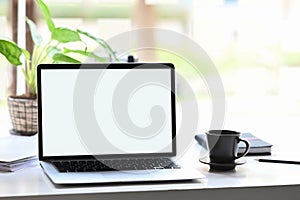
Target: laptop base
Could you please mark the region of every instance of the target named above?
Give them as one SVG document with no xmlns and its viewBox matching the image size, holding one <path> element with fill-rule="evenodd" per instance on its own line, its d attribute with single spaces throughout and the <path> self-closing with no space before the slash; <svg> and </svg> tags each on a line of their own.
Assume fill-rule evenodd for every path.
<svg viewBox="0 0 300 200">
<path fill-rule="evenodd" d="M 193 169 L 184 169 L 186 168 L 178 169 L 168 169 L 146 170 L 125 171 L 97 172 L 89 172 L 61 173 L 50 163 L 44 161 L 40 161 L 41 166 L 46 174 L 51 180 L 54 184 L 63 184 L 67 185 L 70 184 L 103 183 L 110 183 L 133 182 L 163 181 L 187 180 L 198 179 L 202 179 L 206 177 L 203 174 Z"/>
</svg>

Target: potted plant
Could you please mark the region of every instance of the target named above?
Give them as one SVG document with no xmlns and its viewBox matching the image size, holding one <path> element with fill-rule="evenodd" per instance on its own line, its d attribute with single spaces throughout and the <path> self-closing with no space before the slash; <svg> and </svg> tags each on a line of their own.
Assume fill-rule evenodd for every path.
<svg viewBox="0 0 300 200">
<path fill-rule="evenodd" d="M 26 81 L 27 93 L 20 96 L 12 96 L 8 97 L 8 102 L 10 115 L 13 127 L 10 133 L 15 133 L 23 135 L 33 135 L 37 133 L 37 121 L 36 78 L 36 68 L 41 63 L 79 63 L 88 57 L 90 57 L 99 62 L 109 61 L 106 59 L 88 50 L 86 44 L 82 38 L 87 39 L 91 39 L 100 45 L 107 52 L 109 60 L 117 60 L 117 57 L 108 44 L 103 40 L 92 35 L 85 31 L 79 30 L 73 30 L 63 27 L 56 27 L 53 21 L 48 6 L 41 0 L 36 0 L 37 3 L 45 19 L 51 38 L 45 42 L 37 30 L 35 23 L 31 19 L 26 18 L 34 44 L 34 48 L 32 54 L 11 41 L 0 39 L 0 53 L 14 66 L 21 66 L 22 62 L 21 59 L 23 55 L 25 59 L 25 65 L 21 68 Z M 67 48 L 67 43 L 76 42 L 80 48 L 74 49 Z M 73 57 L 76 53 L 76 59 Z"/>
</svg>

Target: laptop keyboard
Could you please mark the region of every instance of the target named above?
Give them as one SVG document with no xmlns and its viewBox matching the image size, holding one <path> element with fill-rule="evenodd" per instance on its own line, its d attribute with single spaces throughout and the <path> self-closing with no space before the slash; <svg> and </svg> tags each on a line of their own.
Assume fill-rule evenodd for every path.
<svg viewBox="0 0 300 200">
<path fill-rule="evenodd" d="M 121 159 L 115 160 L 117 159 L 111 160 L 82 160 L 76 161 L 72 160 L 68 161 L 53 161 L 52 164 L 56 167 L 59 172 L 90 172 L 113 171 L 136 170 L 140 170 L 163 169 L 177 169 L 181 167 L 175 164 L 168 158 L 146 158 L 144 159 Z"/>
</svg>

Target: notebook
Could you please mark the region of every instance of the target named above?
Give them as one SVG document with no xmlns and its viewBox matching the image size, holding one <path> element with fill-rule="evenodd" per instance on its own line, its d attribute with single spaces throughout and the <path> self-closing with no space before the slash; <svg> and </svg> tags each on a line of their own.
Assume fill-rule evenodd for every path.
<svg viewBox="0 0 300 200">
<path fill-rule="evenodd" d="M 10 135 L 11 136 L 1 137 L 0 140 L 0 171 L 5 171 L 12 172 L 28 167 L 37 165 L 37 156 L 36 149 L 37 151 L 37 146 L 36 142 L 37 136 L 33 136 L 29 137 Z"/>
<path fill-rule="evenodd" d="M 271 154 L 271 150 L 272 144 L 269 143 L 257 137 L 251 133 L 247 132 L 245 133 L 241 133 L 241 138 L 246 140 L 249 142 L 250 146 L 250 147 L 249 151 L 247 155 L 269 155 Z M 206 138 L 205 134 L 199 134 L 195 136 L 195 138 L 200 145 L 206 149 L 207 149 Z M 243 153 L 245 150 L 245 145 L 244 143 L 240 143 L 238 144 L 239 150 L 238 148 L 238 153 Z"/>
<path fill-rule="evenodd" d="M 39 160 L 44 171 L 55 184 L 111 183 L 119 182 L 188 180 L 205 178 L 200 172 L 194 169 L 187 169 L 180 166 L 176 163 L 176 126 L 175 97 L 174 93 L 175 85 L 175 69 L 173 64 L 169 63 L 104 63 L 100 64 L 47 64 L 39 65 L 37 69 L 38 86 Z"/>
</svg>

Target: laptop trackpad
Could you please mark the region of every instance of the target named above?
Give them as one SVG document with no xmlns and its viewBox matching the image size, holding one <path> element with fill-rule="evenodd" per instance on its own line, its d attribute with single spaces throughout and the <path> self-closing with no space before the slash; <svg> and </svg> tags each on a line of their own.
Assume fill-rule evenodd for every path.
<svg viewBox="0 0 300 200">
<path fill-rule="evenodd" d="M 116 179 L 121 181 L 122 183 L 122 180 L 126 181 L 131 180 L 135 180 L 135 181 L 155 178 L 157 173 L 158 172 L 150 171 L 114 171 L 112 172 L 106 172 L 102 173 L 102 176 L 106 179 L 112 179 L 110 180 Z"/>
</svg>

